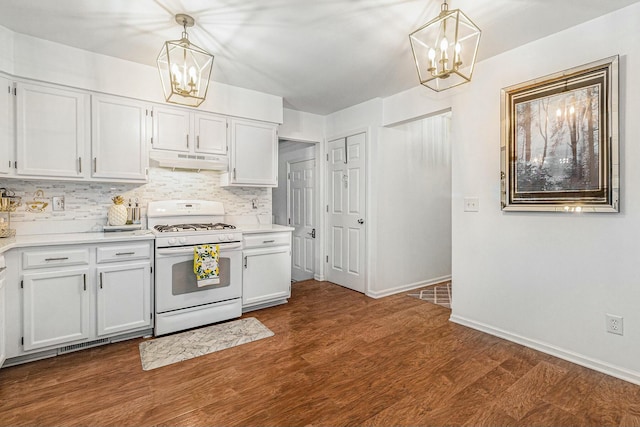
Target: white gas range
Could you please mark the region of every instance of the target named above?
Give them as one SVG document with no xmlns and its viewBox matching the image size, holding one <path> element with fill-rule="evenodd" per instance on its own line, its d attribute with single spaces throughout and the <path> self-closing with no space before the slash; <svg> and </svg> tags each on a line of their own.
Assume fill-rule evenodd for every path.
<svg viewBox="0 0 640 427">
<path fill-rule="evenodd" d="M 224 206 L 221 202 L 196 200 L 171 200 L 167 201 L 150 202 L 148 206 L 148 227 L 155 235 L 155 322 L 154 335 L 161 335 L 239 317 L 242 313 L 242 233 L 232 225 L 223 223 L 224 217 Z M 219 284 L 199 287 L 193 270 L 194 248 L 202 244 L 219 245 Z"/>
</svg>

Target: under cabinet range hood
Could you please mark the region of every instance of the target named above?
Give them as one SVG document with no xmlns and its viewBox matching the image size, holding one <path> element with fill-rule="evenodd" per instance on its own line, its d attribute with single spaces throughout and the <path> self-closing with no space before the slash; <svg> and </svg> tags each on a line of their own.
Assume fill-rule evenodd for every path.
<svg viewBox="0 0 640 427">
<path fill-rule="evenodd" d="M 156 165 L 160 167 L 176 169 L 199 170 L 205 170 L 228 171 L 228 157 L 224 156 L 177 153 L 167 152 L 151 151 L 149 157 L 151 161 L 151 166 Z"/>
</svg>

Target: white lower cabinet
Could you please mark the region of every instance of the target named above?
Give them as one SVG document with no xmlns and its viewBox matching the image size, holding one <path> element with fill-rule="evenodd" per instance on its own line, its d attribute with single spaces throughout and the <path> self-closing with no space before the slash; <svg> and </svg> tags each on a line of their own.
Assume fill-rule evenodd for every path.
<svg viewBox="0 0 640 427">
<path fill-rule="evenodd" d="M 70 345 L 82 344 L 137 331 L 144 331 L 152 327 L 152 240 L 134 243 L 118 244 L 108 243 L 97 245 L 74 245 L 24 249 L 20 251 L 21 267 L 22 308 L 20 319 L 14 319 L 17 324 L 22 323 L 21 349 L 8 357 L 18 356 L 39 350 L 49 350 Z"/>
<path fill-rule="evenodd" d="M 291 248 L 290 244 L 291 232 L 284 233 L 264 233 L 247 235 L 244 239 L 243 260 L 244 264 L 243 273 L 243 310 L 245 311 L 285 302 L 291 296 Z"/>
<path fill-rule="evenodd" d="M 117 263 L 107 266 L 97 267 L 98 282 L 97 303 L 97 336 L 102 336 L 144 327 L 151 324 L 150 314 L 151 310 L 151 274 L 151 263 L 146 262 Z"/>
<path fill-rule="evenodd" d="M 48 347 L 89 338 L 90 334 L 90 291 L 87 287 L 88 266 L 83 268 L 47 269 L 41 272 L 23 274 L 23 346 L 25 351 Z"/>
</svg>

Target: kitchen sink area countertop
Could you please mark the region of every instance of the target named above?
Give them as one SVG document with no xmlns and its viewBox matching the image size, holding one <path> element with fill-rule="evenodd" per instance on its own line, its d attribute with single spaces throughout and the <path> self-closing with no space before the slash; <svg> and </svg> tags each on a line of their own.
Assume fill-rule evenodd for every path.
<svg viewBox="0 0 640 427">
<path fill-rule="evenodd" d="M 148 240 L 154 240 L 154 235 L 148 230 L 135 230 L 137 231 L 115 232 L 88 232 L 32 235 L 20 235 L 13 237 L 0 239 L 0 254 L 14 248 L 38 246 L 47 246 L 71 244 L 96 243 L 103 243 L 123 241 Z"/>
</svg>

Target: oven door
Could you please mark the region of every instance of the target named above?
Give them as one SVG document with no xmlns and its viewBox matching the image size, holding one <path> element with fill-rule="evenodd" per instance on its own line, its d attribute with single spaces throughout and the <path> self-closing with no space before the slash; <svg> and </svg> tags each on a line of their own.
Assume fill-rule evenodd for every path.
<svg viewBox="0 0 640 427">
<path fill-rule="evenodd" d="M 194 246 L 162 248 L 157 248 L 155 264 L 156 268 L 155 278 L 156 296 L 156 312 L 160 313 L 238 298 L 242 295 L 242 263 L 241 243 L 219 244 L 219 271 L 220 284 L 198 287 L 196 277 L 193 271 L 194 253 Z"/>
</svg>

